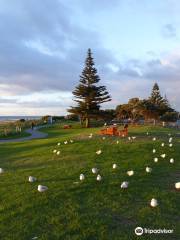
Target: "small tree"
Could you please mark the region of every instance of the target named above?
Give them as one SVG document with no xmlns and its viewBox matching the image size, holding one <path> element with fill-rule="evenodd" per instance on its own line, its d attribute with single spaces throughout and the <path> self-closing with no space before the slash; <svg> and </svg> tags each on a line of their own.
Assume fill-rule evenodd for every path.
<svg viewBox="0 0 180 240">
<path fill-rule="evenodd" d="M 107 91 L 105 86 L 99 86 L 97 85 L 100 80 L 100 78 L 95 67 L 94 66 L 94 62 L 91 51 L 89 48 L 88 51 L 87 57 L 85 63 L 85 68 L 84 68 L 80 77 L 80 82 L 73 92 L 74 97 L 76 98 L 73 100 L 77 102 L 77 106 L 69 108 L 68 112 L 79 115 L 81 122 L 85 121 L 85 127 L 89 127 L 91 118 L 96 118 L 100 113 L 100 105 L 103 103 L 111 100 L 111 98 L 108 92 Z"/>
<path fill-rule="evenodd" d="M 140 102 L 141 102 L 139 98 L 133 98 L 129 99 L 129 100 L 127 104 L 118 105 L 116 108 L 116 111 L 117 119 L 125 119 L 127 118 L 135 121 L 136 120 L 140 119 L 141 117 L 139 110 L 139 108 Z"/>
<path fill-rule="evenodd" d="M 152 103 L 151 102 L 149 99 L 143 99 L 145 100 L 141 100 L 138 107 L 139 111 L 139 113 L 143 116 L 145 120 L 152 119 L 157 120 L 159 118 L 159 114 L 155 105 Z"/>
<path fill-rule="evenodd" d="M 132 108 L 130 104 L 121 104 L 123 105 L 118 105 L 116 108 L 116 115 L 117 119 L 128 119 L 133 117 L 132 110 Z"/>
</svg>

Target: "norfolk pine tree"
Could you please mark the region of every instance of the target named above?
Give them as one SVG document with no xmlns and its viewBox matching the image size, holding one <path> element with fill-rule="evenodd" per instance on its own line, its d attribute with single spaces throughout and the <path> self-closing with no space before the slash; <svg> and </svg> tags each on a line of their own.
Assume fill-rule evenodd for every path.
<svg viewBox="0 0 180 240">
<path fill-rule="evenodd" d="M 111 100 L 111 98 L 105 86 L 99 86 L 98 84 L 100 80 L 100 78 L 94 65 L 94 61 L 92 56 L 91 49 L 88 49 L 88 52 L 87 57 L 85 62 L 85 66 L 80 77 L 79 85 L 77 86 L 73 92 L 74 98 L 74 100 L 77 104 L 78 105 L 69 109 L 68 108 L 68 112 L 79 115 L 81 122 L 85 121 L 85 126 L 88 127 L 90 126 L 90 119 L 92 118 L 96 118 L 99 114 L 100 116 L 100 105 Z"/>
<path fill-rule="evenodd" d="M 160 119 L 165 113 L 170 112 L 174 112 L 174 109 L 172 109 L 166 96 L 165 97 L 165 98 L 162 97 L 160 91 L 159 87 L 157 83 L 155 83 L 152 89 L 151 95 L 149 99 L 150 103 L 154 106 L 154 111 L 159 115 Z"/>
<path fill-rule="evenodd" d="M 163 102 L 164 104 L 164 100 L 160 93 L 160 91 L 159 87 L 157 83 L 155 83 L 152 89 L 151 95 L 150 98 L 151 103 L 157 106 L 160 106 Z"/>
</svg>

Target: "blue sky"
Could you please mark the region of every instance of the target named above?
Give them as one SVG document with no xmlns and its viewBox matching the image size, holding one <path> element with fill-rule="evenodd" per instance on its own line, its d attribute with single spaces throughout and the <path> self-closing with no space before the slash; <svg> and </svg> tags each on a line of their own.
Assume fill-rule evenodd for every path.
<svg viewBox="0 0 180 240">
<path fill-rule="evenodd" d="M 148 97 L 154 82 L 158 82 L 162 95 L 166 94 L 173 107 L 180 111 L 180 97 L 178 99 L 180 83 L 180 14 L 180 2 L 176 0 L 140 1 L 136 0 L 65 0 L 33 0 L 29 1 L 19 0 L 0 0 L 0 100 L 0 115 L 36 115 L 53 114 L 58 115 L 65 114 L 68 107 L 73 104 L 71 92 L 78 83 L 88 48 L 91 47 L 102 85 L 106 85 L 112 97 L 112 101 L 103 106 L 107 108 L 112 108 L 121 103 L 125 103 L 131 97 L 138 97 L 143 98 Z"/>
</svg>

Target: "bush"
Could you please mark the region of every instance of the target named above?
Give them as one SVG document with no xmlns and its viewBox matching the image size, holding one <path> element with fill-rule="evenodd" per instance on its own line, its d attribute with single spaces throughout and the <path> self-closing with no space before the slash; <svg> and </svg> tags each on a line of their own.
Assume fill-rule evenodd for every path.
<svg viewBox="0 0 180 240">
<path fill-rule="evenodd" d="M 162 121 L 169 122 L 173 122 L 177 121 L 178 117 L 178 113 L 176 112 L 166 112 L 161 118 Z"/>
</svg>

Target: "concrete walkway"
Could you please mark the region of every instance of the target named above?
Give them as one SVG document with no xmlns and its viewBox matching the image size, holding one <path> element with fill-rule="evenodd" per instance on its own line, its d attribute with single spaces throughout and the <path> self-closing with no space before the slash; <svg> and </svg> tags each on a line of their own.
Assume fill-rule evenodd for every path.
<svg viewBox="0 0 180 240">
<path fill-rule="evenodd" d="M 21 142 L 29 140 L 36 139 L 46 138 L 49 135 L 46 133 L 41 132 L 37 129 L 42 128 L 41 126 L 39 127 L 35 127 L 34 130 L 30 129 L 25 130 L 25 132 L 31 134 L 31 136 L 25 137 L 14 139 L 6 139 L 6 140 L 4 139 L 0 140 L 0 143 L 4 143 L 17 142 Z"/>
</svg>

